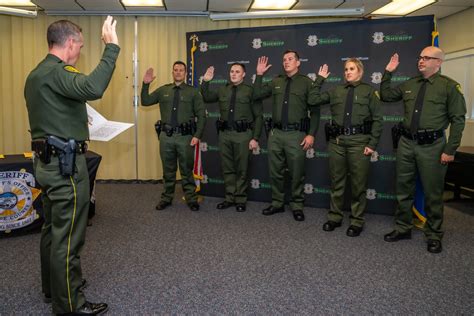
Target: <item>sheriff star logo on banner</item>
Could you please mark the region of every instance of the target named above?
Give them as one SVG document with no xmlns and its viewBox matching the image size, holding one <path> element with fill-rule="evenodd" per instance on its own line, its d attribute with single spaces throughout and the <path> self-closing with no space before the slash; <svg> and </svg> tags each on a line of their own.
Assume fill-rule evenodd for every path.
<svg viewBox="0 0 474 316">
<path fill-rule="evenodd" d="M 28 225 L 38 218 L 38 215 L 34 209 L 33 204 L 35 200 L 40 194 L 41 190 L 35 188 L 35 177 L 23 169 L 19 171 L 12 171 L 0 172 L 0 231 L 9 232 L 12 230 L 18 229 Z"/>
</svg>

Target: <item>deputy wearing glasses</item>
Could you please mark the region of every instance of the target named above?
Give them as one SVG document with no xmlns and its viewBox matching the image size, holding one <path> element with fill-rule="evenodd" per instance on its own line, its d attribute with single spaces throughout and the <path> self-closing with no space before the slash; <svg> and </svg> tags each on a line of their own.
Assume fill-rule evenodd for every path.
<svg viewBox="0 0 474 316">
<path fill-rule="evenodd" d="M 396 190 L 398 205 L 395 215 L 395 226 L 392 232 L 384 236 L 384 240 L 388 242 L 394 242 L 404 239 L 410 239 L 413 219 L 412 206 L 414 198 L 416 173 L 419 172 L 425 195 L 425 208 L 427 216 L 424 232 L 427 239 L 427 250 L 432 253 L 438 253 L 442 251 L 441 241 L 443 236 L 442 224 L 443 220 L 443 203 L 442 196 L 444 188 L 444 180 L 448 163 L 454 160 L 454 155 L 460 143 L 465 123 L 466 104 L 459 84 L 448 77 L 440 74 L 440 68 L 444 58 L 444 53 L 440 48 L 430 46 L 423 49 L 418 60 L 419 75 L 395 87 L 391 87 L 391 78 L 393 73 L 399 65 L 399 54 L 394 54 L 387 66 L 381 84 L 381 100 L 388 102 L 404 101 L 404 119 L 399 129 L 401 136 L 398 143 L 397 160 L 397 171 Z M 449 140 L 445 134 L 445 129 L 450 125 Z"/>
</svg>

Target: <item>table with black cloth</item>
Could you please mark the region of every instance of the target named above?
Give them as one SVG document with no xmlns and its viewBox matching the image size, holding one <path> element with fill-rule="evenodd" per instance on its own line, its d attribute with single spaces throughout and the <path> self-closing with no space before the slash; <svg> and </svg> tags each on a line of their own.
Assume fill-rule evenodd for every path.
<svg viewBox="0 0 474 316">
<path fill-rule="evenodd" d="M 16 236 L 35 232 L 39 232 L 44 221 L 42 208 L 41 197 L 38 183 L 34 180 L 33 163 L 32 158 L 27 158 L 23 155 L 5 155 L 5 158 L 0 159 L 0 238 L 5 237 Z M 91 198 L 88 216 L 90 220 L 95 214 L 95 199 L 93 195 L 95 180 L 98 168 L 102 158 L 99 154 L 89 151 L 85 154 L 89 174 Z M 32 207 L 28 207 L 31 203 Z"/>
<path fill-rule="evenodd" d="M 474 189 L 474 147 L 470 146 L 461 146 L 456 150 L 455 158 L 453 162 L 449 163 L 447 173 L 445 178 L 445 182 L 454 184 L 454 199 L 460 199 L 461 191 L 461 187 L 469 188 L 470 189 Z"/>
</svg>

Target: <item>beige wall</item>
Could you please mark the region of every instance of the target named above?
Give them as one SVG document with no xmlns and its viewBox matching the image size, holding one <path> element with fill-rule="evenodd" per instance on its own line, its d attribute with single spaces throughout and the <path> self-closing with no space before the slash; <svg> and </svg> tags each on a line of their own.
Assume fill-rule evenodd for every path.
<svg viewBox="0 0 474 316">
<path fill-rule="evenodd" d="M 438 23 L 438 30 L 440 34 L 440 46 L 446 53 L 450 53 L 465 50 L 474 47 L 474 9 L 472 6 L 471 8 L 458 13 L 439 20 Z"/>
<path fill-rule="evenodd" d="M 7 154 L 20 153 L 29 150 L 28 119 L 23 94 L 24 82 L 27 75 L 47 53 L 47 48 L 45 36 L 47 27 L 50 23 L 61 18 L 67 18 L 79 24 L 83 29 L 85 43 L 77 69 L 88 74 L 97 64 L 103 49 L 100 34 L 103 17 L 51 17 L 39 14 L 38 18 L 34 19 L 0 15 L 0 116 L 0 153 Z M 265 26 L 334 21 L 327 19 L 288 19 L 231 21 L 213 22 L 204 17 L 138 17 L 138 28 L 139 84 L 147 67 L 154 67 L 157 77 L 151 88 L 153 89 L 171 80 L 171 65 L 176 59 L 186 60 L 185 32 L 232 28 Z M 117 17 L 120 42 L 122 48 L 110 86 L 101 100 L 90 102 L 105 116 L 110 120 L 134 122 L 133 95 L 133 73 L 132 56 L 134 48 L 134 17 Z M 135 165 L 135 130 L 132 128 L 108 143 L 92 142 L 90 148 L 104 157 L 97 178 L 104 179 L 132 179 L 136 178 Z M 162 175 L 157 140 L 152 126 L 159 117 L 159 107 L 138 108 L 138 143 L 139 179 L 160 179 Z M 474 46 L 472 27 L 474 19 L 474 9 L 470 9 L 438 21 L 442 46 L 448 53 Z M 474 127 L 470 124 L 466 129 L 462 144 L 474 146 Z M 465 26 L 470 25 L 471 31 Z"/>
<path fill-rule="evenodd" d="M 438 21 L 438 28 L 440 35 L 440 46 L 446 53 L 450 53 L 462 51 L 474 48 L 474 8 L 471 8 L 445 18 Z M 461 146 L 474 146 L 474 120 L 471 119 L 466 122 L 466 126 L 462 136 Z"/>
<path fill-rule="evenodd" d="M 103 17 L 52 17 L 40 14 L 36 19 L 0 15 L 0 107 L 0 154 L 22 153 L 29 150 L 30 137 L 28 131 L 29 126 L 23 93 L 25 79 L 28 74 L 47 53 L 46 30 L 50 23 L 61 18 L 67 18 L 82 26 L 85 43 L 77 68 L 85 74 L 93 70 L 100 58 L 103 48 L 100 35 Z M 139 43 L 138 51 L 139 61 L 139 84 L 147 66 L 155 68 L 158 77 L 152 85 L 152 89 L 171 81 L 171 65 L 176 60 L 186 60 L 186 32 L 206 30 L 305 23 L 331 20 L 301 19 L 253 20 L 213 22 L 204 17 L 138 17 Z M 134 122 L 133 95 L 133 70 L 132 59 L 134 47 L 134 17 L 117 17 L 119 38 L 122 49 L 117 62 L 117 67 L 109 87 L 101 100 L 91 102 L 107 119 L 117 121 Z M 132 179 L 136 178 L 135 165 L 135 129 L 129 129 L 110 142 L 91 142 L 90 148 L 104 156 L 98 175 L 98 179 Z M 154 123 L 159 117 L 159 107 L 138 108 L 138 143 L 139 179 L 161 179 L 162 173 L 157 141 L 153 127 Z"/>
</svg>

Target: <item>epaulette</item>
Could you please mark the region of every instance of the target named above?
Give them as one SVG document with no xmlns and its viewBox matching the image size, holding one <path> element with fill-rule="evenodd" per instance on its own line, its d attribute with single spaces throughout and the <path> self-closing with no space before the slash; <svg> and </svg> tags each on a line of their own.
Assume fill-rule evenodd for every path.
<svg viewBox="0 0 474 316">
<path fill-rule="evenodd" d="M 79 73 L 81 72 L 74 67 L 70 65 L 64 65 L 63 68 L 66 71 L 72 73 Z"/>
<path fill-rule="evenodd" d="M 447 76 L 442 74 L 440 74 L 440 78 L 441 77 L 452 83 L 456 85 L 459 84 L 458 82 Z"/>
</svg>

